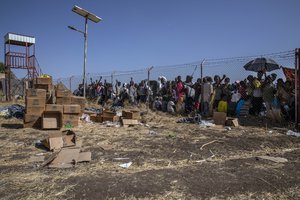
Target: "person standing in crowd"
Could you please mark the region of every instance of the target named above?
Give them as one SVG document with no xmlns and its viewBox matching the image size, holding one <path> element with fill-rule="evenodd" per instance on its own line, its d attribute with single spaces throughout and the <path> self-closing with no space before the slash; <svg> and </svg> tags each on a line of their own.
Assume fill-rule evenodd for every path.
<svg viewBox="0 0 300 200">
<path fill-rule="evenodd" d="M 182 112 L 182 108 L 184 100 L 184 85 L 181 79 L 181 76 L 179 76 L 177 77 L 176 92 L 177 100 L 176 109 L 177 113 L 181 113 Z"/>
<path fill-rule="evenodd" d="M 185 111 L 188 113 L 192 112 L 194 109 L 195 92 L 195 88 L 194 90 L 192 80 L 193 77 L 192 76 L 188 76 L 186 77 L 185 88 L 185 97 L 186 95 L 185 102 Z"/>
<path fill-rule="evenodd" d="M 133 79 L 131 78 L 129 89 L 129 93 L 130 103 L 133 104 L 131 105 L 136 104 L 137 91 L 134 83 Z"/>
<path fill-rule="evenodd" d="M 250 114 L 254 115 L 258 115 L 261 111 L 263 105 L 263 101 L 262 84 L 262 78 L 263 74 L 262 72 L 258 72 L 257 75 L 257 77 L 254 77 L 252 83 L 252 97 L 251 104 L 252 102 L 252 107 L 250 111 Z"/>
<path fill-rule="evenodd" d="M 209 105 L 213 91 L 213 87 L 211 83 L 212 81 L 211 77 L 205 77 L 203 80 L 203 103 L 202 108 L 203 106 L 202 112 L 203 116 L 207 117 L 209 114 Z"/>
<path fill-rule="evenodd" d="M 275 88 L 273 84 L 273 80 L 271 76 L 267 76 L 267 77 L 264 82 L 262 87 L 263 99 L 264 103 L 265 103 L 267 115 L 270 115 L 271 110 L 274 108 L 273 103 L 274 103 L 275 95 Z"/>
<path fill-rule="evenodd" d="M 218 106 L 219 101 L 222 99 L 222 82 L 226 77 L 224 74 L 221 80 L 220 76 L 216 75 L 214 77 L 213 90 L 214 88 L 214 95 L 212 100 L 213 102 L 213 109 L 216 109 Z"/>
<path fill-rule="evenodd" d="M 199 111 L 200 107 L 201 95 L 201 80 L 202 79 L 198 78 L 196 83 L 194 84 L 195 94 L 195 110 L 198 111 Z"/>
</svg>

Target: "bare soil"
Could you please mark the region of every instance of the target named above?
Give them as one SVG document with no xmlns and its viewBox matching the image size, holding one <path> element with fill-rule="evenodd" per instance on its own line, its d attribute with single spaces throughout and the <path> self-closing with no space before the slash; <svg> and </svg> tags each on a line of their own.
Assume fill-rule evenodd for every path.
<svg viewBox="0 0 300 200">
<path fill-rule="evenodd" d="M 148 111 L 144 110 L 141 124 L 133 127 L 108 127 L 104 124 L 96 123 L 82 123 L 74 130 L 83 141 L 83 149 L 92 152 L 92 161 L 88 163 L 80 163 L 71 169 L 49 169 L 45 167 L 40 167 L 40 163 L 29 162 L 30 156 L 42 153 L 47 157 L 52 153 L 35 146 L 36 142 L 45 138 L 49 132 L 27 128 L 22 128 L 22 120 L 12 119 L 0 119 L 1 126 L 0 131 L 0 199 L 300 199 L 300 138 L 285 135 L 289 128 L 287 124 L 273 124 L 262 118 L 252 118 L 240 119 L 241 127 L 233 127 L 231 131 L 219 126 L 207 128 L 194 124 L 175 123 L 180 116 L 173 116 L 165 113 Z M 257 158 L 264 155 L 287 158 L 289 162 L 283 163 L 278 163 Z M 131 161 L 132 165 L 128 169 L 123 169 L 118 165 Z"/>
</svg>

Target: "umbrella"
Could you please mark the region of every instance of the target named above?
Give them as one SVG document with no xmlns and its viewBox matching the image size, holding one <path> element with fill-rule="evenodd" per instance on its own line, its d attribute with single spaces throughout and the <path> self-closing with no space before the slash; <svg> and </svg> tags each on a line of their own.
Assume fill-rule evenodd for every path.
<svg viewBox="0 0 300 200">
<path fill-rule="evenodd" d="M 257 58 L 251 61 L 244 65 L 244 68 L 249 71 L 259 72 L 260 71 L 266 72 L 267 71 L 269 72 L 275 70 L 280 69 L 279 63 L 278 65 L 274 60 L 267 58 L 263 58 L 263 57 L 261 58 Z"/>
</svg>

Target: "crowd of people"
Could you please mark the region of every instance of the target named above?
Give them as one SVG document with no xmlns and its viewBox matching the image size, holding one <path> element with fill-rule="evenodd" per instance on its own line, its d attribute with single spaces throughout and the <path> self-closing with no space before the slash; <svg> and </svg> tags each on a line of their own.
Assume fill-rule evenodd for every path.
<svg viewBox="0 0 300 200">
<path fill-rule="evenodd" d="M 294 88 L 294 84 L 289 81 L 285 81 L 273 73 L 269 75 L 259 71 L 256 76 L 249 75 L 248 77 L 240 81 L 231 82 L 230 78 L 225 76 L 204 77 L 201 81 L 200 77 L 194 82 L 192 76 L 187 76 L 183 81 L 181 76 L 177 76 L 174 80 L 167 80 L 164 76 L 160 76 L 157 81 L 150 81 L 144 80 L 139 83 L 135 83 L 132 77 L 128 83 L 122 83 L 116 80 L 115 84 L 109 83 L 105 80 L 102 84 L 101 80 L 92 81 L 86 88 L 86 93 L 88 97 L 98 99 L 99 104 L 104 105 L 108 100 L 112 101 L 113 106 L 123 106 L 126 101 L 134 106 L 143 103 L 147 103 L 152 109 L 172 113 L 187 114 L 193 112 L 199 113 L 204 117 L 208 117 L 212 115 L 213 111 L 224 112 L 229 116 L 236 116 L 259 115 L 268 116 L 274 118 L 280 116 L 288 120 L 293 120 L 295 107 Z M 74 94 L 79 95 L 83 95 L 83 85 L 81 84 Z"/>
</svg>

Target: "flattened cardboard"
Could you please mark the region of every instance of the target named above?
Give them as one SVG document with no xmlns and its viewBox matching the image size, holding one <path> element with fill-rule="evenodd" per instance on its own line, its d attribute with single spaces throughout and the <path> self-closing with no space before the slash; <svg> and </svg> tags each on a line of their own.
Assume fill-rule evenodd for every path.
<svg viewBox="0 0 300 200">
<path fill-rule="evenodd" d="M 81 111 L 81 107 L 79 105 L 75 104 L 71 105 L 73 104 L 69 105 L 63 105 L 63 113 L 66 114 L 79 114 Z"/>
<path fill-rule="evenodd" d="M 214 112 L 213 115 L 213 120 L 216 125 L 223 125 L 224 127 L 226 120 L 227 114 L 223 112 Z"/>
<path fill-rule="evenodd" d="M 62 148 L 60 151 L 50 164 L 49 167 L 54 168 L 61 168 L 72 167 L 72 165 L 78 162 L 79 155 L 80 149 L 81 148 L 74 148 Z"/>
<path fill-rule="evenodd" d="M 91 161 L 91 152 L 82 152 L 78 154 L 80 155 L 79 156 L 77 162 L 87 162 Z"/>
</svg>

